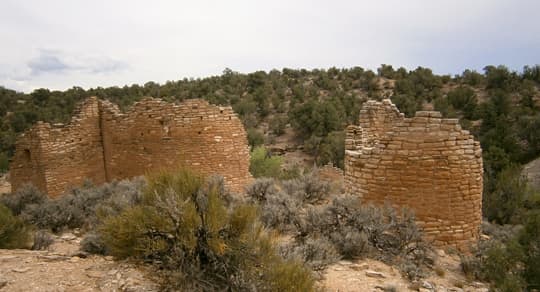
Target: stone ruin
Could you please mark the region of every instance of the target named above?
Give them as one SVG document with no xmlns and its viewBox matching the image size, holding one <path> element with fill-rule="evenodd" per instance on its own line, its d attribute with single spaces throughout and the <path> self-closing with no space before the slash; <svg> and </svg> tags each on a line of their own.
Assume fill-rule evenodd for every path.
<svg viewBox="0 0 540 292">
<path fill-rule="evenodd" d="M 68 125 L 39 122 L 18 138 L 10 171 L 13 191 L 29 181 L 51 197 L 58 197 L 69 187 L 79 185 L 87 178 L 97 184 L 142 175 L 149 171 L 186 165 L 205 174 L 219 174 L 224 176 L 226 185 L 233 191 L 242 192 L 244 186 L 253 181 L 249 171 L 249 149 L 243 125 L 231 108 L 214 106 L 203 100 L 195 99 L 173 104 L 158 99 L 148 98 L 136 103 L 125 113 L 121 113 L 115 104 L 92 97 L 82 102 Z M 346 130 L 344 183 L 346 192 L 360 196 L 364 201 L 380 205 L 388 203 L 395 207 L 409 207 L 415 212 L 418 223 L 435 245 L 465 248 L 478 238 L 481 221 L 482 183 L 482 159 L 480 145 L 469 132 L 461 129 L 457 119 L 443 119 L 439 112 L 420 111 L 412 118 L 406 118 L 388 99 L 381 102 L 367 101 L 360 112 L 359 126 L 350 125 Z M 321 168 L 321 179 L 335 180 L 342 177 L 339 169 L 330 166 Z"/>
<path fill-rule="evenodd" d="M 389 204 L 395 208 L 407 207 L 414 210 L 418 225 L 423 228 L 426 238 L 433 241 L 436 246 L 454 246 L 460 249 L 466 249 L 470 244 L 478 239 L 482 217 L 481 211 L 483 182 L 482 155 L 480 145 L 469 132 L 461 128 L 457 119 L 443 119 L 439 112 L 427 111 L 419 111 L 413 118 L 406 118 L 387 98 L 381 102 L 369 101 L 364 104 L 360 113 L 359 126 L 348 126 L 346 131 L 345 152 L 345 192 L 359 195 L 363 201 L 378 205 Z"/>
<path fill-rule="evenodd" d="M 25 182 L 30 182 L 51 197 L 58 197 L 69 187 L 79 185 L 87 178 L 97 184 L 142 175 L 149 171 L 185 165 L 207 175 L 218 174 L 223 176 L 226 184 L 232 191 L 241 192 L 246 184 L 250 183 L 252 178 L 249 172 L 249 149 L 245 130 L 240 120 L 230 107 L 218 107 L 200 99 L 194 99 L 175 104 L 165 102 L 159 99 L 146 98 L 136 103 L 125 113 L 121 113 L 115 104 L 92 97 L 81 103 L 70 123 L 66 125 L 39 122 L 18 138 L 10 171 L 13 190 L 18 190 Z"/>
</svg>

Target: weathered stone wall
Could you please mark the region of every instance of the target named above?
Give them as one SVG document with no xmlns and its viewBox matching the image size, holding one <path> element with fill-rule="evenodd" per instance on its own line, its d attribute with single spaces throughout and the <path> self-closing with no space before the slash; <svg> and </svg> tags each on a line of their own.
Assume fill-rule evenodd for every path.
<svg viewBox="0 0 540 292">
<path fill-rule="evenodd" d="M 244 186 L 250 182 L 251 178 L 249 174 L 249 150 L 246 133 L 241 122 L 230 107 L 220 107 L 214 106 L 203 100 L 198 99 L 188 100 L 180 104 L 175 105 L 156 99 L 145 99 L 134 104 L 126 114 L 120 114 L 118 110 L 109 103 L 103 102 L 103 130 L 106 165 L 106 173 L 108 177 L 120 179 L 139 175 L 152 170 L 177 167 L 180 163 L 206 174 L 219 174 L 223 175 L 228 186 L 234 191 L 241 192 Z"/>
<path fill-rule="evenodd" d="M 47 123 L 39 123 L 21 136 L 16 143 L 16 150 L 11 167 L 11 177 L 14 191 L 26 182 L 31 182 L 37 187 L 52 197 L 58 196 L 68 187 L 81 184 L 85 178 L 90 178 L 94 182 L 99 184 L 105 182 L 102 143 L 99 117 L 99 101 L 95 98 L 90 98 L 80 104 L 71 122 L 67 125 L 59 124 L 51 125 Z"/>
<path fill-rule="evenodd" d="M 97 183 L 126 178 L 144 174 L 148 171 L 178 167 L 182 164 L 206 174 L 220 174 L 224 176 L 226 185 L 234 191 L 241 192 L 246 184 L 252 179 L 249 173 L 249 150 L 245 131 L 242 124 L 230 107 L 219 107 L 211 105 L 202 100 L 189 100 L 179 104 L 173 104 L 150 98 L 145 99 L 137 103 L 125 114 L 121 113 L 114 104 L 91 97 L 82 103 L 69 125 L 52 125 L 45 123 L 39 123 L 20 137 L 16 144 L 16 150 L 11 167 L 11 173 L 14 191 L 25 182 L 31 182 L 52 197 L 59 196 L 68 186 L 81 184 L 86 177 Z"/>
<path fill-rule="evenodd" d="M 388 99 L 382 102 L 370 101 L 365 103 L 360 113 L 360 126 L 348 126 L 346 134 L 345 173 L 345 185 L 348 193 L 357 194 L 365 201 L 377 204 L 389 203 L 395 207 L 406 206 L 414 210 L 419 224 L 423 228 L 427 238 L 439 246 L 455 246 L 459 248 L 466 248 L 470 242 L 478 238 L 481 221 L 482 181 L 482 159 L 480 145 L 469 132 L 461 129 L 457 119 L 442 119 L 440 112 L 417 112 L 414 118 L 405 118 Z"/>
<path fill-rule="evenodd" d="M 343 179 L 343 170 L 330 164 L 327 164 L 317 169 L 316 170 L 318 175 L 321 180 L 329 182 L 342 181 Z"/>
<path fill-rule="evenodd" d="M 337 191 L 342 192 L 344 185 L 344 174 L 343 170 L 330 164 L 328 164 L 316 169 L 316 172 L 320 180 L 328 183 Z"/>
</svg>

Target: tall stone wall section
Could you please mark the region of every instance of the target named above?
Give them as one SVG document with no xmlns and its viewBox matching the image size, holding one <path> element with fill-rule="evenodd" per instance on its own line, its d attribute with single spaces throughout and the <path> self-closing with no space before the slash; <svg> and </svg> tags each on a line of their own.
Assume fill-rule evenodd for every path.
<svg viewBox="0 0 540 292">
<path fill-rule="evenodd" d="M 19 137 L 10 170 L 13 190 L 17 189 L 26 182 L 30 182 L 52 197 L 56 197 L 71 186 L 80 184 L 87 178 L 98 184 L 105 182 L 103 153 L 100 124 L 99 103 L 98 98 L 89 98 L 79 105 L 69 125 L 44 123 L 40 122 Z"/>
<path fill-rule="evenodd" d="M 346 192 L 359 195 L 364 201 L 380 205 L 389 203 L 395 207 L 409 207 L 415 212 L 418 223 L 423 229 L 428 240 L 432 240 L 436 246 L 453 246 L 466 249 L 470 243 L 478 240 L 481 221 L 482 183 L 482 158 L 480 145 L 468 131 L 461 129 L 457 119 L 443 119 L 439 112 L 420 111 L 412 118 L 406 118 L 388 99 L 382 102 L 370 101 L 365 103 L 360 113 L 359 126 L 349 126 L 346 131 L 345 176 Z"/>
<path fill-rule="evenodd" d="M 181 164 L 206 174 L 219 174 L 223 175 L 228 186 L 233 190 L 239 192 L 243 191 L 243 187 L 251 181 L 251 177 L 249 173 L 249 150 L 246 133 L 240 120 L 230 107 L 220 107 L 214 106 L 203 100 L 198 99 L 188 100 L 179 104 L 171 104 L 158 99 L 145 99 L 134 104 L 128 112 L 124 114 L 120 113 L 116 107 L 109 103 L 103 102 L 103 125 L 104 149 L 106 164 L 106 173 L 109 178 L 121 179 L 136 176 L 152 170 L 177 167 Z"/>
<path fill-rule="evenodd" d="M 147 98 L 137 103 L 126 113 L 121 113 L 116 105 L 93 97 L 86 100 L 79 107 L 69 125 L 52 125 L 40 122 L 19 137 L 16 143 L 16 150 L 10 170 L 13 190 L 20 188 L 25 182 L 30 182 L 52 197 L 60 196 L 68 187 L 79 185 L 87 178 L 98 184 L 116 179 L 122 179 L 144 174 L 150 171 L 161 169 L 168 169 L 184 165 L 206 174 L 220 174 L 224 176 L 226 185 L 233 191 L 239 192 L 253 179 L 249 173 L 249 151 L 246 134 L 242 124 L 230 107 L 218 107 L 209 104 L 205 101 L 196 99 L 177 104 L 168 103 L 158 99 Z"/>
</svg>

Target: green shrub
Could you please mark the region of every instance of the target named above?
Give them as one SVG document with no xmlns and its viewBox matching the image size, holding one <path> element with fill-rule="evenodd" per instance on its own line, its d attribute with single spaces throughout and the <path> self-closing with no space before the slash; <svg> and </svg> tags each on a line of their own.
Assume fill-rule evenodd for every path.
<svg viewBox="0 0 540 292">
<path fill-rule="evenodd" d="M 58 232 L 66 228 L 84 228 L 91 229 L 98 224 L 99 220 L 108 216 L 116 215 L 124 209 L 128 207 L 140 203 L 142 196 L 142 190 L 145 183 L 144 179 L 140 178 L 110 183 L 97 187 L 87 183 L 81 187 L 72 189 L 57 199 L 46 199 L 38 203 L 26 204 L 22 212 L 21 217 L 26 221 L 42 229 L 49 229 L 55 232 Z M 20 196 L 23 198 L 30 196 Z"/>
<path fill-rule="evenodd" d="M 470 119 L 474 118 L 475 113 L 477 106 L 477 100 L 475 92 L 470 87 L 464 86 L 460 86 L 448 92 L 447 99 L 454 109 L 462 110 L 463 114 L 465 118 Z"/>
<path fill-rule="evenodd" d="M 538 264 L 540 259 L 539 247 L 540 237 L 540 212 L 536 211 L 532 211 L 524 215 L 528 217 L 524 227 L 519 229 L 508 226 L 499 226 L 492 224 L 484 224 L 484 232 L 488 231 L 492 238 L 487 241 L 482 241 L 476 246 L 471 255 L 461 255 L 461 266 L 465 274 L 471 279 L 476 279 L 490 282 L 495 291 L 531 291 L 540 287 L 540 279 L 539 277 L 540 269 Z"/>
<path fill-rule="evenodd" d="M 22 220 L 13 215 L 10 209 L 0 203 L 0 248 L 5 249 L 28 248 L 31 239 L 30 236 L 30 230 L 29 226 L 25 224 Z"/>
<path fill-rule="evenodd" d="M 282 115 L 276 115 L 269 123 L 270 130 L 277 136 L 281 136 L 285 133 L 285 129 L 288 121 L 286 116 Z"/>
<path fill-rule="evenodd" d="M 264 147 L 260 146 L 255 148 L 251 153 L 250 163 L 250 167 L 249 169 L 252 175 L 257 178 L 260 177 L 268 177 L 279 178 L 281 174 L 282 158 L 278 156 L 272 156 Z"/>
<path fill-rule="evenodd" d="M 524 203 L 528 195 L 527 180 L 521 173 L 521 168 L 517 166 L 509 166 L 501 171 L 497 176 L 494 188 L 492 192 L 486 192 L 483 207 L 485 215 L 489 221 L 494 221 L 500 224 L 516 223 L 521 221 L 520 217 L 524 212 Z"/>
<path fill-rule="evenodd" d="M 208 184 L 203 177 L 183 168 L 173 173 L 162 172 L 148 177 L 148 185 L 145 190 L 142 204 L 131 207 L 116 216 L 109 217 L 99 229 L 100 234 L 109 252 L 118 258 L 131 258 L 151 262 L 163 270 L 165 289 L 216 290 L 304 291 L 312 291 L 314 283 L 310 273 L 301 264 L 290 261 L 285 261 L 278 256 L 271 236 L 258 221 L 257 207 L 250 205 L 240 204 L 227 208 L 223 198 L 226 194 L 215 184 Z"/>
<path fill-rule="evenodd" d="M 31 184 L 25 184 L 16 191 L 10 194 L 5 194 L 0 196 L 0 202 L 10 209 L 13 214 L 17 216 L 23 212 L 27 206 L 34 205 L 39 205 L 45 202 L 48 198 L 44 194 Z"/>
<path fill-rule="evenodd" d="M 44 250 L 48 248 L 54 241 L 54 240 L 51 234 L 46 230 L 38 230 L 38 231 L 34 233 L 33 242 L 33 244 L 31 248 L 33 250 Z"/>
<path fill-rule="evenodd" d="M 293 196 L 299 199 L 303 203 L 316 203 L 320 202 L 329 197 L 330 193 L 330 186 L 327 182 L 320 180 L 317 174 L 312 172 L 293 179 L 282 182 L 282 187 L 289 196 Z"/>
<path fill-rule="evenodd" d="M 7 172 L 9 165 L 9 160 L 7 154 L 3 152 L 0 152 L 0 174 Z"/>
<path fill-rule="evenodd" d="M 302 261 L 313 270 L 322 270 L 327 267 L 327 266 L 340 260 L 342 256 L 331 241 L 323 237 L 308 237 L 304 242 L 281 246 L 281 254 L 286 258 L 296 259 Z"/>
<path fill-rule="evenodd" d="M 108 255 L 107 249 L 103 240 L 99 234 L 93 231 L 86 233 L 84 237 L 81 242 L 81 250 L 92 254 Z"/>
<path fill-rule="evenodd" d="M 415 223 L 413 214 L 405 209 L 398 215 L 395 210 L 389 207 L 381 208 L 361 204 L 357 197 L 349 196 L 341 196 L 335 198 L 330 205 L 312 207 L 297 218 L 297 233 L 301 235 L 295 239 L 303 242 L 307 236 L 325 237 L 332 242 L 343 258 L 348 259 L 368 256 L 402 266 L 402 271 L 412 278 L 423 277 L 424 267 L 432 265 L 434 260 L 432 249 L 422 238 L 422 234 L 419 228 Z"/>
<path fill-rule="evenodd" d="M 523 262 L 524 266 L 523 277 L 527 284 L 529 289 L 540 289 L 540 210 L 536 210 L 530 212 L 523 228 L 518 236 L 518 240 L 522 248 L 525 255 Z"/>
<path fill-rule="evenodd" d="M 249 144 L 252 149 L 261 145 L 264 144 L 264 135 L 258 130 L 254 128 L 249 128 L 247 131 L 248 144 Z"/>
</svg>

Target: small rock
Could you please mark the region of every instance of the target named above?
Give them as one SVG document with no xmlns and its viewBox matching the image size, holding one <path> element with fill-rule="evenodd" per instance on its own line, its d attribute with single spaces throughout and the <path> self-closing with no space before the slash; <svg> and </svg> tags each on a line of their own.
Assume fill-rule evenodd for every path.
<svg viewBox="0 0 540 292">
<path fill-rule="evenodd" d="M 2 255 L 4 256 L 0 256 L 0 261 L 8 261 L 19 258 L 17 256 L 9 255 Z"/>
<path fill-rule="evenodd" d="M 78 257 L 71 257 L 69 261 L 70 262 L 75 263 L 79 261 L 81 259 Z"/>
<path fill-rule="evenodd" d="M 104 259 L 108 261 L 112 261 L 115 259 L 111 256 L 105 256 Z"/>
<path fill-rule="evenodd" d="M 20 273 L 24 273 L 30 270 L 30 268 L 28 267 L 24 267 L 26 268 L 13 268 L 12 271 L 15 272 Z"/>
<path fill-rule="evenodd" d="M 79 251 L 77 252 L 72 254 L 71 257 L 87 258 L 89 255 L 89 253 L 83 251 Z"/>
<path fill-rule="evenodd" d="M 421 287 L 421 288 L 418 289 L 419 292 L 431 292 L 432 290 Z"/>
<path fill-rule="evenodd" d="M 473 282 L 472 281 L 471 285 L 476 288 L 480 288 L 485 287 L 485 284 L 480 282 L 475 282 L 477 281 Z"/>
<path fill-rule="evenodd" d="M 446 255 L 446 252 L 444 250 L 441 249 L 437 250 L 437 252 L 438 256 L 443 257 L 447 256 Z"/>
<path fill-rule="evenodd" d="M 458 287 L 453 287 L 448 289 L 450 290 L 448 291 L 455 292 L 463 292 L 463 289 L 462 289 Z"/>
<path fill-rule="evenodd" d="M 65 241 L 69 241 L 73 240 L 77 238 L 74 234 L 70 233 L 67 233 L 63 234 L 60 238 L 60 239 Z"/>
<path fill-rule="evenodd" d="M 433 285 L 429 282 L 427 281 L 423 281 L 422 283 L 422 287 L 428 289 L 428 290 L 432 290 L 434 289 Z"/>
<path fill-rule="evenodd" d="M 95 271 L 90 271 L 86 273 L 87 276 L 91 278 L 101 278 L 103 276 L 101 272 Z"/>
<path fill-rule="evenodd" d="M 111 270 L 107 273 L 110 277 L 111 276 L 115 275 L 118 271 L 119 270 L 114 269 L 112 270 Z"/>
<path fill-rule="evenodd" d="M 71 259 L 71 257 L 59 255 L 39 255 L 36 257 L 45 261 L 58 261 L 67 260 Z"/>
<path fill-rule="evenodd" d="M 365 273 L 366 276 L 376 278 L 386 278 L 386 277 L 383 273 L 371 270 L 366 270 Z"/>
<path fill-rule="evenodd" d="M 490 240 L 490 236 L 483 234 L 480 235 L 481 240 L 488 241 L 486 240 Z"/>
<path fill-rule="evenodd" d="M 354 264 L 350 265 L 350 268 L 357 271 L 364 270 L 365 270 L 369 269 L 369 265 L 364 263 L 365 264 Z"/>
</svg>

